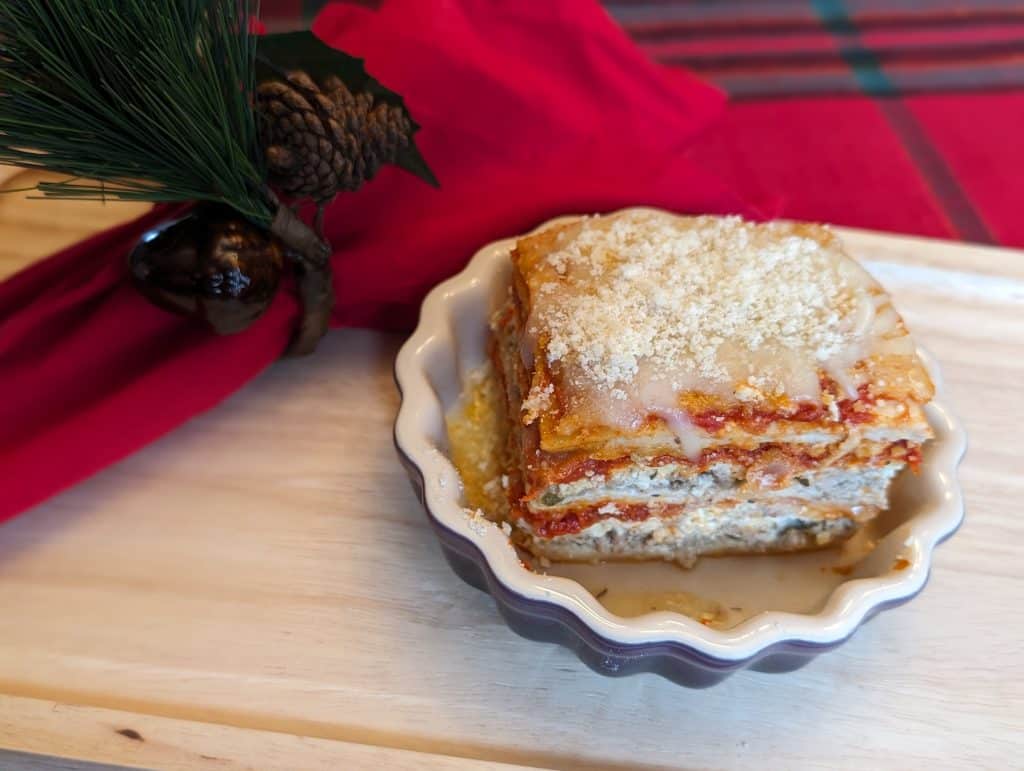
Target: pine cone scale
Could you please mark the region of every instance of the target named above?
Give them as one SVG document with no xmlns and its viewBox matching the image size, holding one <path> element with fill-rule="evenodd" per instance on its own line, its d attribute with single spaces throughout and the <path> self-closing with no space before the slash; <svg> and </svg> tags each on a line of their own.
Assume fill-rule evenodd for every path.
<svg viewBox="0 0 1024 771">
<path fill-rule="evenodd" d="M 374 176 L 383 164 L 395 162 L 400 150 L 409 144 L 413 126 L 401 107 L 375 101 L 373 95 L 365 92 L 354 95 L 337 76 L 330 76 L 318 84 L 303 71 L 289 72 L 284 80 L 265 81 L 256 88 L 257 108 L 263 119 L 263 143 L 272 184 L 293 197 L 310 197 L 319 203 L 328 200 L 341 191 L 354 191 Z"/>
</svg>

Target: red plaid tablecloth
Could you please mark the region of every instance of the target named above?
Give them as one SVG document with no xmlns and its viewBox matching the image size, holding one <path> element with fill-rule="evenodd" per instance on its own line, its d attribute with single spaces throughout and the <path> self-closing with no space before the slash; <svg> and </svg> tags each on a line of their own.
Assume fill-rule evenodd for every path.
<svg viewBox="0 0 1024 771">
<path fill-rule="evenodd" d="M 724 88 L 732 98 L 724 119 L 690 149 L 693 159 L 718 173 L 750 199 L 768 203 L 781 216 L 933 236 L 1024 246 L 1024 101 L 1024 6 L 1017 0 L 777 0 L 607 0 L 606 7 L 648 54 L 665 64 L 688 67 Z M 309 24 L 323 0 L 262 0 L 262 17 L 271 31 Z"/>
</svg>

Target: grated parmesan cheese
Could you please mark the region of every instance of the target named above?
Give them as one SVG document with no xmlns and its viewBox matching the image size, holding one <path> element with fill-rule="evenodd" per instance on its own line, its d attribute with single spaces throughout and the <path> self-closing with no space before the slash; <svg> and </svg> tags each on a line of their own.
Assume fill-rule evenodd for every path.
<svg viewBox="0 0 1024 771">
<path fill-rule="evenodd" d="M 463 508 L 463 512 L 470 530 L 479 536 L 485 535 L 493 524 L 487 517 L 485 513 L 480 509 Z"/>
<path fill-rule="evenodd" d="M 554 385 L 550 383 L 543 387 L 533 386 L 530 391 L 526 399 L 522 402 L 521 409 L 524 424 L 528 424 L 536 420 L 539 415 L 550 408 L 554 392 Z"/>
<path fill-rule="evenodd" d="M 546 358 L 579 384 L 596 387 L 620 401 L 636 393 L 637 384 L 663 383 L 675 390 L 715 391 L 748 402 L 763 394 L 816 398 L 818 369 L 846 369 L 857 360 L 849 356 L 867 334 L 863 318 L 873 316 L 870 278 L 844 254 L 827 229 L 804 230 L 787 223 L 754 224 L 737 217 L 677 217 L 654 212 L 632 212 L 612 217 L 584 218 L 574 237 L 558 238 L 534 279 L 545 297 L 536 301 L 527 329 L 534 338 L 546 340 Z M 550 393 L 531 392 L 523 408 L 528 414 L 543 410 Z"/>
</svg>

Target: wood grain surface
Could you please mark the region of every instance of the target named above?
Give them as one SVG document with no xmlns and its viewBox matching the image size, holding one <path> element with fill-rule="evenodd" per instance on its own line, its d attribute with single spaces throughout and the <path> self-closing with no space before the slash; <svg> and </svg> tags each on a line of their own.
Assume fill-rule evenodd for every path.
<svg viewBox="0 0 1024 771">
<path fill-rule="evenodd" d="M 0 528 L 0 746 L 15 753 L 0 757 L 3 768 L 79 768 L 82 761 L 158 768 L 487 768 L 476 760 L 555 768 L 1018 768 L 1024 751 L 1023 615 L 1024 467 L 1018 441 L 1024 427 L 1024 253 L 846 231 L 852 249 L 889 286 L 914 333 L 942 364 L 950 402 L 969 426 L 970 448 L 961 472 L 969 510 L 963 528 L 937 551 L 932 579 L 920 598 L 867 624 L 843 647 L 786 676 L 741 672 L 711 690 L 690 692 L 652 675 L 610 680 L 590 672 L 567 650 L 520 639 L 507 629 L 488 597 L 457 580 L 445 563 L 391 448 L 391 424 L 397 404 L 390 365 L 402 338 L 365 331 L 333 331 L 313 358 L 279 362 L 223 404 L 119 464 Z M 126 205 L 52 204 L 0 197 L 0 270 L 7 273 L 57 246 L 139 211 Z"/>
</svg>

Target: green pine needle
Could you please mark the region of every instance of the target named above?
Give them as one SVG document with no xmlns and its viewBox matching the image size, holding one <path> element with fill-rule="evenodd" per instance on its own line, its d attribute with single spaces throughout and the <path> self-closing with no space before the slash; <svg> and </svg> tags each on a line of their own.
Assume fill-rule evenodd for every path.
<svg viewBox="0 0 1024 771">
<path fill-rule="evenodd" d="M 68 174 L 69 180 L 40 184 L 37 189 L 46 197 L 172 202 L 202 200 L 224 202 L 254 222 L 269 225 L 273 211 L 261 192 L 265 176 L 252 104 L 254 85 L 256 40 L 250 29 L 251 0 L 0 0 L 0 162 Z"/>
</svg>

